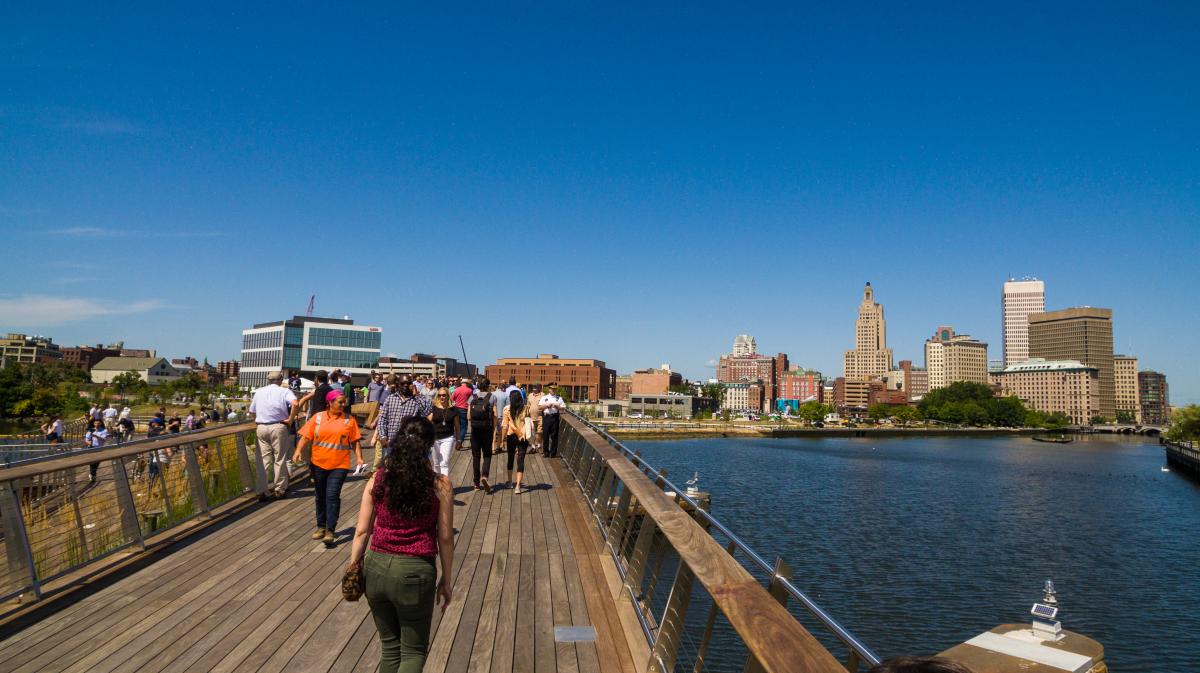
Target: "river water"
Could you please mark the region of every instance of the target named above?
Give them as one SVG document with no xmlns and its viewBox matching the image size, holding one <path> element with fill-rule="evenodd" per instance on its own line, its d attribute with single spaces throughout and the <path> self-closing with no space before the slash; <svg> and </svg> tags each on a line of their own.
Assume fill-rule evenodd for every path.
<svg viewBox="0 0 1200 673">
<path fill-rule="evenodd" d="M 1139 438 L 1090 437 L 1065 445 L 1039 443 L 1026 438 L 964 438 L 926 437 L 893 439 L 714 439 L 625 442 L 680 485 L 698 470 L 702 488 L 712 494 L 712 512 L 765 557 L 783 556 L 793 567 L 797 585 L 884 658 L 898 654 L 935 654 L 1002 623 L 1026 622 L 1045 578 L 1055 580 L 1063 626 L 1102 642 L 1111 672 L 1200 670 L 1200 486 L 1180 474 L 1163 472 L 1163 449 Z"/>
</svg>

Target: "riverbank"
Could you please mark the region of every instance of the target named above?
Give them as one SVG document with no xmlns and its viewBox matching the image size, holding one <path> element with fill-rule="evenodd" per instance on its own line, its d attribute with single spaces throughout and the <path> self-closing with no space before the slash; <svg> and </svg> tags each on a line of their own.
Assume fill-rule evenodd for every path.
<svg viewBox="0 0 1200 673">
<path fill-rule="evenodd" d="M 1029 436 L 1049 432 L 1042 428 L 936 428 L 932 427 L 910 428 L 888 427 L 826 428 L 800 428 L 760 427 L 741 425 L 682 424 L 678 426 L 660 426 L 652 427 L 618 424 L 600 426 L 615 437 L 625 439 L 761 438 L 830 438 L 952 436 L 965 437 L 994 437 Z"/>
</svg>

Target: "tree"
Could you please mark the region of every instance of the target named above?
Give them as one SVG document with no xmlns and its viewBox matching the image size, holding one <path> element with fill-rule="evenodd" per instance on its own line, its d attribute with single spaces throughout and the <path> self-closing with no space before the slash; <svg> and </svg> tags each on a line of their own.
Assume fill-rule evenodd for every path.
<svg viewBox="0 0 1200 673">
<path fill-rule="evenodd" d="M 873 421 L 878 422 L 892 415 L 892 406 L 887 404 L 877 403 L 869 406 L 867 412 L 868 417 Z"/>
<path fill-rule="evenodd" d="M 810 401 L 799 405 L 795 414 L 801 419 L 810 423 L 815 423 L 823 420 L 832 411 L 832 407 L 815 401 Z"/>
<path fill-rule="evenodd" d="M 906 426 L 919 419 L 919 414 L 916 408 L 906 405 L 898 406 L 893 409 L 893 415 L 897 421 Z"/>
<path fill-rule="evenodd" d="M 1188 405 L 1173 411 L 1170 421 L 1171 425 L 1165 437 L 1172 441 L 1195 441 L 1200 439 L 1200 405 Z"/>
<path fill-rule="evenodd" d="M 1132 424 L 1136 422 L 1134 412 L 1127 410 L 1118 410 L 1116 413 L 1116 421 L 1120 424 Z"/>
<path fill-rule="evenodd" d="M 146 386 L 140 375 L 135 371 L 126 371 L 114 377 L 111 382 L 111 385 L 121 392 L 122 398 L 128 392 L 137 392 Z"/>
<path fill-rule="evenodd" d="M 724 402 L 726 390 L 724 386 L 719 383 L 709 383 L 703 385 L 701 388 L 701 396 L 705 398 L 716 400 L 718 402 L 718 406 Z"/>
</svg>

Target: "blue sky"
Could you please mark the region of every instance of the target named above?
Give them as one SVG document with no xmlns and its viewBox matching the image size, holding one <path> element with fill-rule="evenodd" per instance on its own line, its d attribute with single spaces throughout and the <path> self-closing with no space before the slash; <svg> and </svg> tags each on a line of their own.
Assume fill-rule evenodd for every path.
<svg viewBox="0 0 1200 673">
<path fill-rule="evenodd" d="M 761 349 L 837 376 L 865 280 L 877 287 L 896 357 L 921 361 L 923 340 L 942 323 L 990 342 L 992 359 L 1000 358 L 1000 285 L 1008 275 L 1043 277 L 1051 309 L 1084 304 L 1114 308 L 1117 348 L 1168 374 L 1173 403 L 1200 402 L 1200 319 L 1193 307 L 1200 247 L 1200 43 L 1195 38 L 1200 12 L 1195 3 L 887 4 L 821 8 L 786 4 L 734 10 L 726 4 L 653 8 L 608 3 L 470 7 L 289 5 L 255 10 L 235 5 L 107 8 L 30 4 L 0 8 L 0 225 L 4 274 L 0 328 L 49 334 L 65 345 L 123 340 L 174 356 L 236 357 L 243 327 L 300 313 L 313 293 L 318 311 L 383 327 L 385 352 L 456 352 L 460 333 L 472 362 L 539 352 L 604 359 L 621 372 L 666 362 L 693 378 L 712 375 L 709 364 L 742 332 L 754 333 Z"/>
</svg>

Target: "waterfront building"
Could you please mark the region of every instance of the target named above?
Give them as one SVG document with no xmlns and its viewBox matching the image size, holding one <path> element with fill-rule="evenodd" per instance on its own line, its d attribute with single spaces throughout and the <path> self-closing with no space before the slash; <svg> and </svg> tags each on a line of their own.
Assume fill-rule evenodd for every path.
<svg viewBox="0 0 1200 673">
<path fill-rule="evenodd" d="M 118 376 L 127 372 L 134 372 L 146 383 L 153 385 L 174 380 L 180 378 L 182 372 L 170 364 L 165 358 L 157 357 L 133 357 L 116 356 L 105 358 L 91 368 L 91 379 L 93 383 L 110 383 Z"/>
<path fill-rule="evenodd" d="M 569 401 L 595 401 L 614 398 L 616 373 L 607 367 L 603 361 L 595 359 L 565 359 L 553 354 L 540 354 L 531 358 L 501 358 L 495 363 L 486 367 L 486 378 L 498 383 L 507 381 L 511 377 L 515 377 L 520 385 L 557 383 L 560 396 Z"/>
<path fill-rule="evenodd" d="M 870 395 L 870 381 L 854 381 L 844 377 L 839 377 L 833 381 L 833 405 L 836 412 L 843 413 L 854 411 L 865 411 L 869 405 Z"/>
<path fill-rule="evenodd" d="M 632 389 L 632 375 L 619 375 L 615 378 L 614 391 L 614 399 L 619 400 L 628 400 Z"/>
<path fill-rule="evenodd" d="M 1045 296 L 1044 281 L 1028 278 L 1019 280 L 1011 279 L 1003 284 L 1002 298 L 1003 362 L 1005 366 L 1023 361 L 1030 356 L 1028 334 L 1028 315 L 1045 311 Z"/>
<path fill-rule="evenodd" d="M 1138 372 L 1139 401 L 1141 406 L 1142 416 L 1142 423 L 1149 425 L 1166 425 L 1170 418 L 1169 390 L 1165 375 L 1157 371 L 1147 370 Z"/>
<path fill-rule="evenodd" d="M 667 392 L 659 394 L 643 394 L 633 393 L 627 401 L 623 401 L 624 415 L 640 414 L 647 417 L 656 418 L 672 418 L 689 419 L 701 411 L 717 411 L 716 400 L 685 394 Z"/>
<path fill-rule="evenodd" d="M 764 386 L 762 381 L 749 379 L 737 382 L 723 382 L 722 384 L 725 389 L 725 394 L 720 406 L 722 410 L 741 413 L 760 413 L 764 411 Z"/>
<path fill-rule="evenodd" d="M 1099 371 L 1098 402 L 1096 408 L 1097 416 L 1107 419 L 1115 419 L 1114 365 L 1113 360 L 1113 329 L 1111 308 L 1077 307 L 1029 315 L 1029 356 L 1053 360 L 1074 360 Z"/>
<path fill-rule="evenodd" d="M 67 347 L 62 349 L 63 361 L 90 372 L 93 366 L 108 357 L 118 357 L 121 352 L 119 348 L 108 348 L 98 344 L 94 347 L 88 346 Z"/>
<path fill-rule="evenodd" d="M 815 401 L 819 402 L 823 401 L 824 381 L 820 372 L 799 367 L 793 367 L 784 371 L 778 381 L 776 396 L 775 408 L 781 409 L 785 406 L 796 407 L 807 402 Z"/>
<path fill-rule="evenodd" d="M 991 375 L 998 385 L 1002 396 L 1015 396 L 1032 409 L 1048 413 L 1060 412 L 1066 415 L 1074 425 L 1087 425 L 1097 413 L 1100 402 L 1100 373 L 1098 368 L 1073 360 L 1049 360 L 1041 358 L 1030 358 Z"/>
<path fill-rule="evenodd" d="M 735 337 L 731 354 L 735 356 L 744 356 L 756 354 L 756 340 L 752 335 L 742 334 Z"/>
<path fill-rule="evenodd" d="M 298 371 L 306 378 L 312 378 L 318 370 L 340 369 L 356 377 L 356 383 L 362 381 L 373 370 L 378 368 L 382 330 L 378 327 L 354 324 L 354 320 L 295 315 L 292 319 L 256 324 L 250 328 L 242 331 L 242 346 L 239 370 L 239 385 L 255 389 L 267 385 L 267 375 L 273 371 Z"/>
<path fill-rule="evenodd" d="M 717 380 L 723 383 L 734 383 L 751 380 L 759 381 L 764 393 L 763 404 L 768 406 L 760 407 L 758 411 L 766 411 L 776 398 L 777 373 L 781 373 L 781 368 L 786 369 L 788 359 L 786 354 L 780 353 L 773 357 L 756 353 L 741 356 L 730 354 L 722 355 L 717 366 Z"/>
<path fill-rule="evenodd" d="M 63 353 L 59 345 L 55 344 L 50 337 L 36 336 L 29 336 L 19 333 L 8 333 L 5 339 L 0 340 L 0 359 L 7 363 L 16 363 L 27 364 L 59 361 L 63 359 Z"/>
<path fill-rule="evenodd" d="M 1139 394 L 1138 361 L 1135 356 L 1116 354 L 1114 358 L 1114 401 L 1117 414 L 1126 414 L 1135 424 L 1142 424 L 1142 412 Z"/>
<path fill-rule="evenodd" d="M 849 381 L 865 382 L 884 375 L 892 369 L 892 351 L 886 345 L 886 326 L 882 305 L 874 301 L 873 289 L 868 281 L 865 287 L 856 322 L 855 339 L 855 348 L 844 352 L 844 368 L 845 378 Z"/>
<path fill-rule="evenodd" d="M 930 390 L 947 387 L 953 383 L 963 381 L 984 384 L 988 384 L 987 344 L 963 334 L 956 334 L 951 326 L 939 326 L 936 333 L 925 342 L 925 362 L 928 375 L 928 385 Z"/>
<path fill-rule="evenodd" d="M 682 374 L 672 371 L 669 364 L 663 364 L 658 368 L 636 370 L 630 377 L 630 386 L 629 393 L 634 394 L 664 394 L 668 392 L 671 386 L 676 386 L 684 384 Z"/>
</svg>

